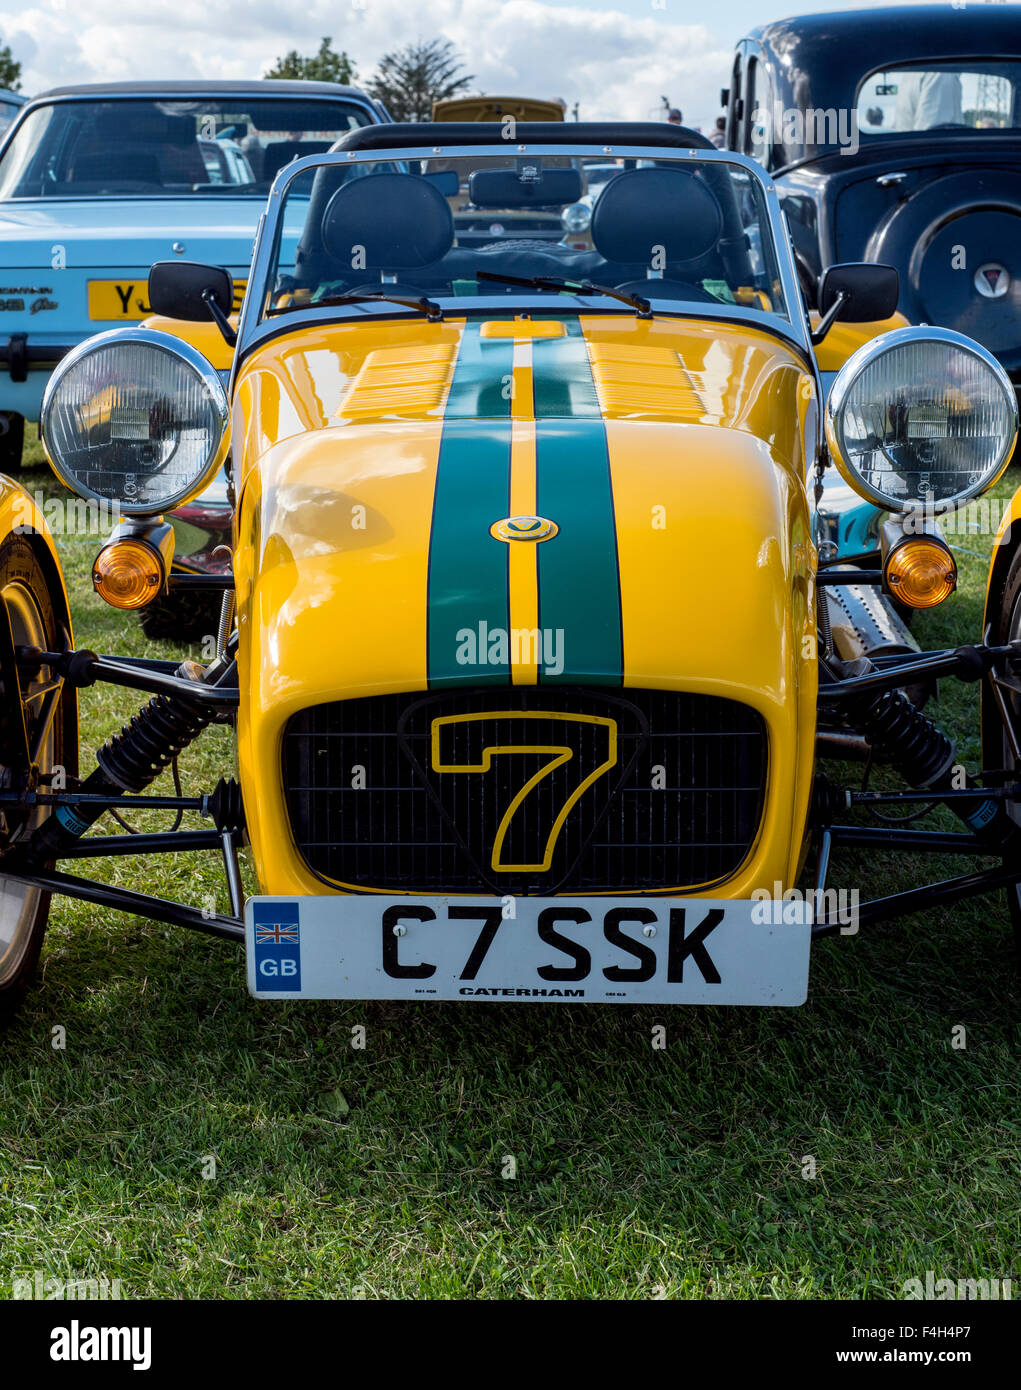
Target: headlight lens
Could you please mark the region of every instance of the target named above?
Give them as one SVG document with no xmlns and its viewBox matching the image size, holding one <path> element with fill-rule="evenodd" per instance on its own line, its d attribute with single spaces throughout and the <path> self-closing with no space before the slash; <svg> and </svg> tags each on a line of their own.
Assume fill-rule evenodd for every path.
<svg viewBox="0 0 1021 1390">
<path fill-rule="evenodd" d="M 565 231 L 575 234 L 581 233 L 588 229 L 591 221 L 591 211 L 589 207 L 581 202 L 567 206 L 562 213 L 562 224 Z"/>
<path fill-rule="evenodd" d="M 836 376 L 826 408 L 827 442 L 843 476 L 859 493 L 880 506 L 897 511 L 923 510 L 940 512 L 991 487 L 1007 465 L 1017 433 L 1017 403 L 1011 382 L 995 359 L 977 343 L 949 330 L 915 327 L 884 334 L 857 351 Z"/>
<path fill-rule="evenodd" d="M 172 336 L 145 329 L 121 329 L 98 335 L 80 346 L 59 365 L 46 388 L 41 415 L 42 440 L 55 471 L 72 490 L 85 497 L 118 503 L 125 514 L 155 514 L 180 504 L 201 490 L 220 467 L 227 445 L 228 406 L 223 386 L 212 366 L 188 344 Z"/>
</svg>

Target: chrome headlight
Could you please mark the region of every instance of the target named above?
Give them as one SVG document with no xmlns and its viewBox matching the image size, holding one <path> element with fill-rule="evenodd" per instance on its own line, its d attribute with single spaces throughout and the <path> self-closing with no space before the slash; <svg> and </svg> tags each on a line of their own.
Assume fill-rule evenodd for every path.
<svg viewBox="0 0 1021 1390">
<path fill-rule="evenodd" d="M 221 466 L 228 445 L 228 406 L 225 390 L 215 369 L 191 345 L 169 334 L 140 328 L 111 330 L 87 340 L 63 359 L 49 380 L 41 409 L 41 434 L 48 457 L 58 476 L 79 496 L 114 503 L 127 515 L 153 515 L 178 505 L 200 492 Z"/>
<path fill-rule="evenodd" d="M 941 512 L 986 490 L 998 479 L 1009 461 L 1018 431 L 1017 403 L 1012 383 L 996 359 L 978 343 L 952 330 L 913 326 L 881 335 L 855 352 L 834 379 L 826 407 L 826 435 L 829 448 L 844 479 L 868 500 L 887 510 Z"/>
<path fill-rule="evenodd" d="M 591 210 L 585 203 L 576 203 L 565 207 L 561 215 L 562 226 L 566 232 L 573 234 L 579 234 L 587 230 L 591 221 Z"/>
</svg>

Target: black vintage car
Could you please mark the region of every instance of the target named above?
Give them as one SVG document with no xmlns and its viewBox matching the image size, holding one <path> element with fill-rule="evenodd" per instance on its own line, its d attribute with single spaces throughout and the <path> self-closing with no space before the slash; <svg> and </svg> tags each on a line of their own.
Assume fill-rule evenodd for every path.
<svg viewBox="0 0 1021 1390">
<path fill-rule="evenodd" d="M 739 44 L 725 101 L 728 146 L 761 160 L 776 181 L 795 247 L 803 287 L 812 307 L 819 273 L 836 262 L 868 261 L 892 264 L 900 271 L 900 309 L 911 321 L 953 328 L 977 339 L 995 354 L 1021 391 L 1021 4 L 952 6 L 943 3 L 819 14 L 776 21 L 754 30 Z"/>
</svg>

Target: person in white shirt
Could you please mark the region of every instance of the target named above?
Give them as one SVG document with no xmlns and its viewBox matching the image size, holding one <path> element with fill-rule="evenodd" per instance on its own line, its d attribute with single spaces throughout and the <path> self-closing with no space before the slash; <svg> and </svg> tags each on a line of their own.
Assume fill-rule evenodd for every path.
<svg viewBox="0 0 1021 1390">
<path fill-rule="evenodd" d="M 893 127 L 898 132 L 924 130 L 948 123 L 963 124 L 961 82 L 960 75 L 955 72 L 947 72 L 918 70 L 898 74 L 898 87 Z"/>
</svg>

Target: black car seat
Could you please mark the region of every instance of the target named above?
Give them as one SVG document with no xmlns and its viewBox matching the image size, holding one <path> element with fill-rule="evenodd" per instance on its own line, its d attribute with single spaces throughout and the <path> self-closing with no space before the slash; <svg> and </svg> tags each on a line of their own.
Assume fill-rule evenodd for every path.
<svg viewBox="0 0 1021 1390">
<path fill-rule="evenodd" d="M 330 195 L 319 228 L 319 240 L 326 259 L 326 278 L 344 282 L 345 293 L 377 291 L 422 294 L 421 287 L 400 278 L 420 271 L 428 282 L 428 267 L 433 267 L 453 248 L 454 226 L 449 204 L 434 183 L 419 175 L 385 172 L 352 179 Z"/>
<path fill-rule="evenodd" d="M 719 302 L 698 283 L 705 278 L 726 278 L 719 246 L 725 220 L 719 197 L 696 170 L 659 166 L 625 171 L 611 180 L 596 201 L 591 224 L 591 241 L 606 264 L 592 275 L 623 291 L 667 299 Z"/>
</svg>

